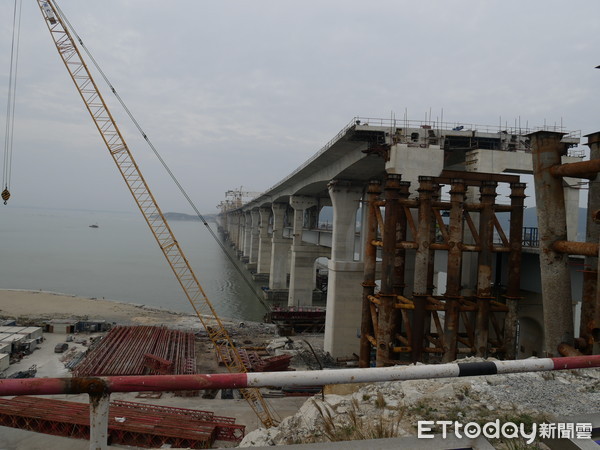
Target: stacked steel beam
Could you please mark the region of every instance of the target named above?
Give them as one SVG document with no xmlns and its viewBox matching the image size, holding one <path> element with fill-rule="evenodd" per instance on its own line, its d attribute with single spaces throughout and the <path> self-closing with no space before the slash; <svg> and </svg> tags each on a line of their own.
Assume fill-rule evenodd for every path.
<svg viewBox="0 0 600 450">
<path fill-rule="evenodd" d="M 165 446 L 188 448 L 210 448 L 215 440 L 225 440 L 238 442 L 243 438 L 245 431 L 244 425 L 235 425 L 235 418 L 216 416 L 210 412 L 118 401 L 110 403 L 108 429 L 109 441 L 113 444 L 127 445 L 148 448 L 158 448 Z M 20 396 L 10 400 L 0 399 L 0 425 L 24 429 L 47 434 L 82 439 L 89 439 L 89 406 L 83 403 L 71 402 L 34 397 Z"/>
<path fill-rule="evenodd" d="M 160 416 L 171 415 L 176 415 L 197 420 L 198 422 L 214 424 L 217 428 L 216 440 L 221 440 L 238 442 L 242 440 L 245 434 L 245 425 L 240 425 L 235 423 L 236 419 L 232 417 L 222 416 L 217 416 L 211 411 L 195 410 L 182 408 L 168 407 L 142 403 L 122 401 L 113 401 L 110 405 L 119 408 L 125 408 L 153 413 Z"/>
<path fill-rule="evenodd" d="M 148 368 L 147 362 L 150 355 L 161 361 L 172 362 L 171 373 L 176 374 L 190 374 L 195 372 L 196 363 L 195 352 L 195 339 L 193 333 L 171 330 L 165 327 L 137 326 L 117 326 L 112 329 L 94 348 L 90 350 L 83 361 L 73 370 L 74 376 L 126 375 L 159 374 L 159 370 Z"/>
<path fill-rule="evenodd" d="M 292 357 L 291 355 L 282 355 L 265 358 L 262 358 L 257 351 L 243 349 L 237 349 L 241 359 L 248 372 L 272 372 L 289 370 L 289 367 Z M 216 353 L 220 365 L 224 365 L 227 363 L 221 358 L 232 358 L 231 349 L 222 346 L 220 351 Z"/>
</svg>

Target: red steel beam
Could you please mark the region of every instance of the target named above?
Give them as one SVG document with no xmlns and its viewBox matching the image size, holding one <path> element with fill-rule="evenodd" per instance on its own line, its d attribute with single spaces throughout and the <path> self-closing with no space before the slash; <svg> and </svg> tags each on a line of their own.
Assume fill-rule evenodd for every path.
<svg viewBox="0 0 600 450">
<path fill-rule="evenodd" d="M 146 326 L 126 327 L 120 326 L 114 328 L 78 367 L 74 371 L 75 376 L 98 376 L 139 375 L 144 373 L 144 354 L 152 354 L 173 361 L 174 374 L 181 374 L 186 373 L 186 364 L 192 368 L 191 374 L 195 372 L 194 338 L 193 333 L 170 330 L 164 327 L 150 327 Z"/>
</svg>

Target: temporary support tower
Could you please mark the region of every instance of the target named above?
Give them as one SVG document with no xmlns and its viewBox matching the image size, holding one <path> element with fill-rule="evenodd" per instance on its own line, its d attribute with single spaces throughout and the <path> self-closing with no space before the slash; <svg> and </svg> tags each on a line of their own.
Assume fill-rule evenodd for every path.
<svg viewBox="0 0 600 450">
<path fill-rule="evenodd" d="M 519 176 L 499 174 L 443 171 L 440 177 L 419 177 L 418 197 L 409 199 L 409 183 L 400 181 L 400 175 L 388 175 L 382 190 L 380 182 L 376 180 L 369 185 L 367 195 L 367 212 L 361 343 L 359 363 L 361 367 L 394 365 L 403 362 L 432 361 L 450 362 L 460 355 L 490 356 L 515 358 L 516 312 L 519 295 L 522 227 L 525 184 L 519 182 Z M 466 252 L 477 252 L 477 278 L 473 296 L 464 296 L 462 283 L 463 257 Z M 447 252 L 447 281 L 445 294 L 434 296 L 434 256 L 440 251 Z M 498 183 L 510 184 L 511 205 L 501 205 L 495 201 Z M 406 280 L 410 274 L 405 268 L 410 251 L 414 256 L 413 293 L 405 292 Z M 510 231 L 507 237 L 496 215 L 497 211 L 510 214 Z M 381 258 L 381 284 L 376 294 L 375 271 L 378 251 Z M 467 190 L 471 187 L 479 189 L 480 201 L 467 203 Z M 494 276 L 494 258 L 506 252 L 508 269 L 501 273 L 501 258 L 496 258 L 496 280 Z M 449 186 L 450 201 L 440 201 L 441 187 Z M 502 279 L 506 280 L 506 289 L 502 292 L 493 289 Z"/>
</svg>

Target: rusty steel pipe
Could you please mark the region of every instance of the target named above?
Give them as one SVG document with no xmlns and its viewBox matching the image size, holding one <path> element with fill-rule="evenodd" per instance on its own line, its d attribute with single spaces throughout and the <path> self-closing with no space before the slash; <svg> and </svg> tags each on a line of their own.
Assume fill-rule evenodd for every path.
<svg viewBox="0 0 600 450">
<path fill-rule="evenodd" d="M 448 362 L 456 359 L 458 345 L 457 341 L 459 325 L 459 304 L 458 300 L 461 295 L 462 250 L 463 230 L 464 226 L 463 221 L 463 208 L 466 192 L 466 187 L 463 179 L 453 179 L 450 192 L 452 206 L 450 212 L 449 235 L 448 265 L 447 270 L 446 303 L 445 318 L 443 340 L 442 340 L 444 351 L 442 359 L 443 362 Z"/>
<path fill-rule="evenodd" d="M 375 290 L 376 264 L 377 248 L 374 243 L 378 227 L 376 214 L 377 200 L 381 192 L 381 185 L 379 181 L 370 181 L 367 192 L 367 218 L 364 256 L 363 287 L 360 348 L 359 353 L 359 367 L 369 367 L 370 363 L 371 343 L 367 337 L 373 335 L 373 322 L 371 316 L 370 300 L 369 297 L 373 295 Z"/>
<path fill-rule="evenodd" d="M 572 357 L 583 356 L 583 355 L 580 351 L 569 345 L 565 343 L 561 343 L 558 347 L 557 349 L 559 353 L 563 356 L 568 357 Z"/>
<path fill-rule="evenodd" d="M 381 254 L 382 259 L 381 266 L 381 285 L 380 289 L 381 301 L 378 311 L 378 330 L 376 330 L 377 347 L 376 352 L 376 366 L 381 367 L 392 363 L 393 330 L 396 314 L 393 304 L 393 293 L 396 282 L 395 278 L 396 272 L 394 266 L 396 254 L 396 231 L 399 214 L 400 180 L 400 175 L 388 173 L 384 187 L 384 197 L 386 202 L 384 223 L 382 233 L 383 244 Z"/>
<path fill-rule="evenodd" d="M 506 303 L 508 311 L 505 317 L 504 338 L 505 355 L 507 359 L 515 359 L 517 354 L 517 333 L 518 311 L 518 303 L 520 295 L 522 250 L 522 234 L 526 183 L 511 183 L 511 209 L 509 239 L 510 252 L 508 258 L 508 275 L 507 280 Z"/>
<path fill-rule="evenodd" d="M 394 278 L 393 293 L 399 298 L 404 298 L 406 282 L 406 249 L 409 248 L 398 244 L 401 243 L 409 244 L 406 241 L 408 233 L 408 219 L 407 214 L 412 214 L 401 204 L 410 197 L 410 182 L 399 182 L 398 207 L 396 227 L 396 246 L 394 262 Z M 391 332 L 394 337 L 402 334 L 405 323 L 403 319 L 403 312 L 395 309 L 394 314 L 394 320 Z M 409 334 L 408 328 L 405 333 Z"/>
<path fill-rule="evenodd" d="M 394 279 L 395 283 L 394 288 L 394 293 L 400 295 L 404 295 L 406 262 L 406 254 L 405 250 L 414 248 L 415 242 L 406 241 L 408 229 L 406 209 L 400 204 L 405 200 L 407 200 L 410 194 L 410 182 L 400 182 L 399 197 L 398 201 L 400 206 L 398 212 L 396 234 L 396 255 L 394 263 L 394 268 L 395 274 Z"/>
<path fill-rule="evenodd" d="M 561 240 L 557 240 L 552 243 L 552 249 L 557 252 L 572 255 L 580 255 L 587 256 L 598 257 L 599 245 L 598 243 L 590 242 L 578 242 Z"/>
<path fill-rule="evenodd" d="M 595 178 L 597 173 L 600 172 L 600 159 L 592 159 L 585 161 L 568 163 L 552 166 L 550 169 L 550 174 L 555 177 L 563 177 L 586 178 L 588 179 Z"/>
<path fill-rule="evenodd" d="M 433 196 L 436 189 L 432 177 L 419 176 L 419 186 L 418 190 L 419 196 L 418 223 L 416 240 L 418 244 L 418 248 L 415 255 L 414 278 L 414 288 L 413 299 L 415 304 L 415 308 L 412 317 L 411 350 L 411 358 L 412 362 L 420 361 L 424 339 L 425 304 L 427 296 L 431 293 L 428 290 L 429 284 L 430 262 L 433 256 L 432 250 L 430 248 L 432 241 L 432 233 L 434 230 L 434 217 L 432 211 L 432 206 Z"/>
</svg>

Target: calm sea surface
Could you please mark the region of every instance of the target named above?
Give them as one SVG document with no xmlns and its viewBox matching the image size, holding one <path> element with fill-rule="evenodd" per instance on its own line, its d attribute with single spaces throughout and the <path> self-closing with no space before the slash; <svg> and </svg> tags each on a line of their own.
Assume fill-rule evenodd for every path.
<svg viewBox="0 0 600 450">
<path fill-rule="evenodd" d="M 86 297 L 103 298 L 163 308 L 175 311 L 194 313 L 147 225 L 139 213 L 126 213 L 36 209 L 0 205 L 0 289 L 19 289 L 51 291 Z M 171 226 L 203 288 L 220 316 L 240 320 L 262 320 L 265 310 L 202 223 L 194 222 L 170 221 Z M 90 224 L 97 224 L 99 228 L 89 228 Z M 216 231 L 216 224 L 211 224 L 212 229 Z"/>
</svg>

